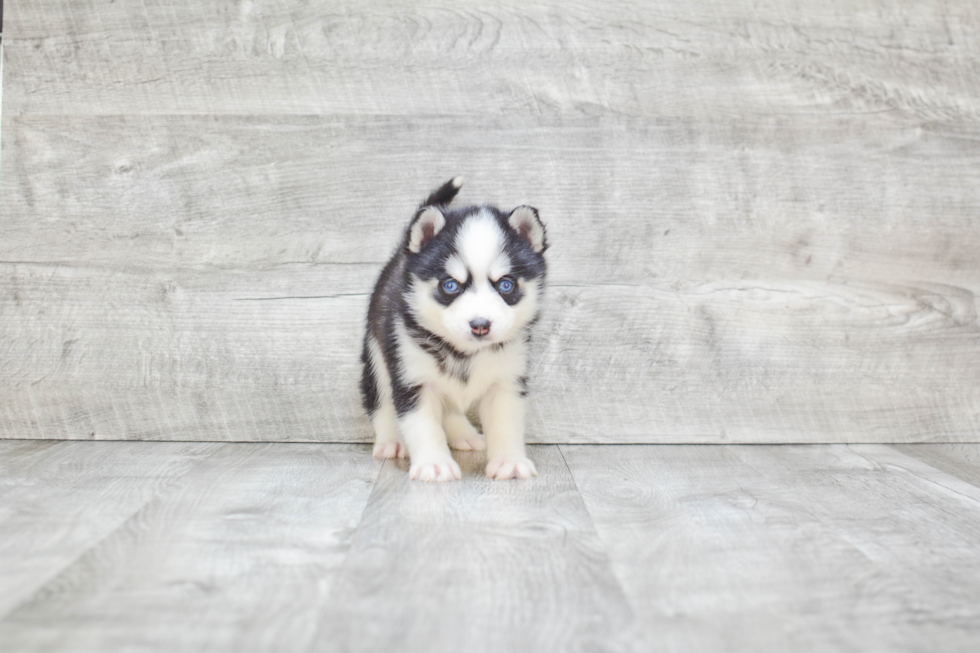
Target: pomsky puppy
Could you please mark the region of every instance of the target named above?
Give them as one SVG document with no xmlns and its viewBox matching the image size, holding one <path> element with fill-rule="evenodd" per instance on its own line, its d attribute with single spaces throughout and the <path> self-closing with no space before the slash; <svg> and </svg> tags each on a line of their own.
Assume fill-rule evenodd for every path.
<svg viewBox="0 0 980 653">
<path fill-rule="evenodd" d="M 489 205 L 454 208 L 449 206 L 463 183 L 458 176 L 432 192 L 411 221 L 398 250 L 384 268 L 371 296 L 362 355 L 363 371 L 361 386 L 364 406 L 375 430 L 374 456 L 381 458 L 410 457 L 410 478 L 425 481 L 448 481 L 462 477 L 449 449 L 487 450 L 486 476 L 498 479 L 529 478 L 538 474 L 532 461 L 526 457 L 524 438 L 527 354 L 531 328 L 536 323 L 544 289 L 546 233 L 535 208 L 522 205 L 507 213 Z M 486 441 L 476 430 L 465 415 L 476 404 Z"/>
</svg>

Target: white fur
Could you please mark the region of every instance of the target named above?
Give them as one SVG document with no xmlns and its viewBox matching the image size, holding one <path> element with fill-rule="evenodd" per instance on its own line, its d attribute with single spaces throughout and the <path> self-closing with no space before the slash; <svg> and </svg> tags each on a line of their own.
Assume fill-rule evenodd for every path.
<svg viewBox="0 0 980 653">
<path fill-rule="evenodd" d="M 450 448 L 458 450 L 486 450 L 486 444 L 483 436 L 479 434 L 464 414 L 453 406 L 444 405 L 443 427 L 446 433 Z"/>
<path fill-rule="evenodd" d="M 454 255 L 449 258 L 446 264 L 446 272 L 461 284 L 465 283 L 468 277 L 468 272 L 466 266 L 460 258 Z"/>
<path fill-rule="evenodd" d="M 455 248 L 465 266 L 475 278 L 487 278 L 491 264 L 502 254 L 505 237 L 499 225 L 492 215 L 486 212 L 481 212 L 467 220 L 458 231 L 455 241 Z"/>
<path fill-rule="evenodd" d="M 524 400 L 518 393 L 498 385 L 494 385 L 480 403 L 480 416 L 487 439 L 487 452 L 488 462 L 485 472 L 487 476 L 498 479 L 521 478 L 529 478 L 537 473 L 535 466 L 526 456 L 524 441 Z"/>
</svg>

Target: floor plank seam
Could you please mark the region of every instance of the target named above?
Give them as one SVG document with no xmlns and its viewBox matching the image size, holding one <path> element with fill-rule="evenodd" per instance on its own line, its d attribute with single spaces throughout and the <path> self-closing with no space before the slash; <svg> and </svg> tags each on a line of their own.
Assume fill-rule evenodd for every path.
<svg viewBox="0 0 980 653">
<path fill-rule="evenodd" d="M 573 471 L 566 458 L 561 445 L 555 445 L 572 481 L 573 486 L 587 516 L 592 529 L 603 549 L 603 553 L 607 559 L 610 571 L 618 589 L 632 614 L 634 620 L 637 619 L 638 611 L 624 585 L 622 580 L 616 573 L 612 555 L 610 555 L 609 544 L 598 529 L 594 516 L 590 510 Z"/>
<path fill-rule="evenodd" d="M 920 465 L 926 467 L 934 473 L 941 479 L 946 478 L 951 479 L 952 483 L 944 483 L 932 478 L 925 476 L 913 469 L 913 465 L 902 465 L 896 461 L 878 462 L 878 464 L 912 475 L 924 482 L 936 487 L 947 493 L 952 493 L 980 506 L 980 486 L 949 472 L 926 461 L 910 455 L 890 445 L 881 445 L 892 451 L 896 455 L 914 462 L 914 466 Z M 960 491 L 954 486 L 966 485 L 969 491 Z M 854 451 L 850 444 L 848 448 Z"/>
<path fill-rule="evenodd" d="M 334 579 L 328 592 L 323 599 L 322 605 L 330 606 L 338 589 L 337 579 L 343 578 L 349 568 L 351 557 L 351 550 L 359 535 L 365 529 L 365 516 L 367 512 L 374 504 L 375 495 L 379 490 L 379 480 L 386 466 L 395 464 L 394 459 L 382 459 L 382 464 L 378 465 L 377 473 L 356 525 L 351 531 L 347 541 L 347 545 L 343 561 L 333 572 Z M 301 646 L 297 650 L 306 653 L 313 653 L 320 650 L 318 643 L 322 636 L 322 624 L 317 625 L 305 646 Z"/>
<path fill-rule="evenodd" d="M 384 459 L 381 464 L 377 466 L 377 473 L 373 482 L 371 490 L 362 508 L 355 527 L 351 531 L 347 540 L 343 562 L 337 566 L 333 573 L 335 579 L 342 578 L 349 565 L 351 549 L 359 534 L 364 528 L 365 516 L 369 508 L 373 505 L 372 501 L 379 490 L 379 480 L 386 466 L 394 464 L 393 459 Z M 334 582 L 323 599 L 323 605 L 330 605 L 337 590 L 337 583 Z M 316 642 L 320 631 L 316 631 L 307 646 L 302 648 L 303 651 L 309 651 L 316 650 Z"/>
</svg>

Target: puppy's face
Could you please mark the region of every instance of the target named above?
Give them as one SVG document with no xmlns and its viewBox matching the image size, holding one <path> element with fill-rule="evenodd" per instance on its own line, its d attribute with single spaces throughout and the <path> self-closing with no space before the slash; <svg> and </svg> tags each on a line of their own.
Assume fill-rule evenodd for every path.
<svg viewBox="0 0 980 653">
<path fill-rule="evenodd" d="M 419 213 L 409 232 L 410 270 L 412 287 L 409 302 L 420 324 L 462 351 L 471 353 L 494 344 L 505 343 L 522 334 L 538 313 L 545 272 L 543 253 L 545 248 L 544 229 L 533 208 L 520 207 L 507 216 L 491 207 L 470 208 L 444 215 L 437 209 L 430 207 Z"/>
</svg>

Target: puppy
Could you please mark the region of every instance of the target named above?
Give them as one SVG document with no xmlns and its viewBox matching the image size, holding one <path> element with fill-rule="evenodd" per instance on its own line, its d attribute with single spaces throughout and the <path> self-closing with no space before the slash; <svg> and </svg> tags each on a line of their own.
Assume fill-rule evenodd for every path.
<svg viewBox="0 0 980 653">
<path fill-rule="evenodd" d="M 531 329 L 537 320 L 544 289 L 546 266 L 543 254 L 547 247 L 545 229 L 534 207 L 520 206 L 507 214 L 492 206 L 449 207 L 463 183 L 458 176 L 431 193 L 410 223 L 399 248 L 383 270 L 371 296 L 362 355 L 363 371 L 361 386 L 364 406 L 375 430 L 374 456 L 381 458 L 411 457 L 410 478 L 425 481 L 447 481 L 461 478 L 461 471 L 449 449 L 487 450 L 486 476 L 497 479 L 526 478 L 538 475 L 533 463 L 525 454 L 524 436 L 527 354 Z M 486 440 L 473 427 L 465 413 L 476 404 Z"/>
</svg>

